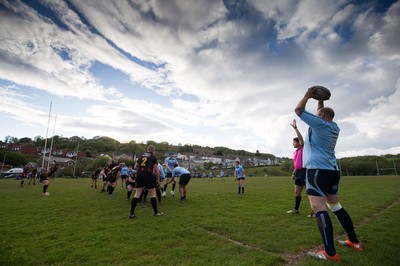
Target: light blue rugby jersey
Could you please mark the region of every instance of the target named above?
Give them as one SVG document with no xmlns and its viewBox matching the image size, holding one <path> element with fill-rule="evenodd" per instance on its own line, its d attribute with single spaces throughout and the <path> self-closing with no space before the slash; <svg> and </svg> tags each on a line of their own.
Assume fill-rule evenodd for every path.
<svg viewBox="0 0 400 266">
<path fill-rule="evenodd" d="M 160 176 L 161 182 L 165 177 L 165 173 L 163 168 L 161 164 L 159 162 L 158 164 L 158 168 Z"/>
<path fill-rule="evenodd" d="M 239 166 L 235 166 L 235 168 L 236 178 L 240 178 L 243 177 L 244 171 L 244 167 L 243 169 L 242 165 L 237 165 Z"/>
<path fill-rule="evenodd" d="M 179 163 L 178 162 L 175 158 L 174 158 L 168 157 L 166 158 L 164 163 L 169 166 L 170 169 L 174 169 L 174 165 Z M 171 172 L 168 168 L 168 167 L 165 167 L 165 172 L 167 173 L 171 173 Z"/>
<path fill-rule="evenodd" d="M 309 169 L 315 169 L 338 170 L 338 167 L 336 162 L 335 149 L 336 144 L 339 134 L 340 129 L 335 122 L 329 122 L 307 111 L 303 111 L 300 117 L 309 127 L 308 132 L 304 139 L 303 158 L 303 167 Z"/>
<path fill-rule="evenodd" d="M 127 166 L 123 166 L 121 169 L 120 175 L 128 175 L 129 168 Z"/>
<path fill-rule="evenodd" d="M 190 172 L 186 169 L 182 167 L 179 167 L 179 166 L 175 168 L 174 169 L 172 172 L 172 176 L 176 176 L 179 177 L 184 174 L 190 174 Z"/>
</svg>

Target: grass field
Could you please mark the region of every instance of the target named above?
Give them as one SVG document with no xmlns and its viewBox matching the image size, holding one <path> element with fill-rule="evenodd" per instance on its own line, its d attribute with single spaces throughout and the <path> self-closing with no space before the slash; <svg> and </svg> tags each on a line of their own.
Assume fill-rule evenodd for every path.
<svg viewBox="0 0 400 266">
<path fill-rule="evenodd" d="M 206 179 L 192 179 L 188 186 L 188 200 L 182 203 L 168 195 L 158 208 L 166 214 L 161 217 L 153 217 L 150 203 L 138 206 L 135 220 L 128 220 L 130 204 L 125 198 L 127 192 L 118 185 L 115 196 L 110 197 L 90 187 L 90 179 L 68 179 L 58 178 L 52 181 L 48 190 L 51 196 L 41 196 L 42 185 L 19 187 L 19 180 L 0 180 L 0 265 L 323 265 L 335 265 L 330 262 L 317 261 L 306 256 L 306 252 L 317 250 L 321 242 L 315 219 L 305 217 L 309 212 L 309 203 L 304 195 L 299 215 L 285 214 L 294 205 L 293 184 L 289 177 L 253 177 L 246 180 L 245 194 L 239 196 L 232 177 L 223 182 L 216 178 L 211 182 Z M 397 253 L 400 243 L 400 176 L 350 177 L 344 176 L 341 181 L 342 204 L 350 213 L 365 250 L 361 253 L 338 245 L 337 250 L 344 265 L 400 265 L 400 258 Z M 345 239 L 345 235 L 336 219 L 332 216 L 335 238 Z"/>
</svg>

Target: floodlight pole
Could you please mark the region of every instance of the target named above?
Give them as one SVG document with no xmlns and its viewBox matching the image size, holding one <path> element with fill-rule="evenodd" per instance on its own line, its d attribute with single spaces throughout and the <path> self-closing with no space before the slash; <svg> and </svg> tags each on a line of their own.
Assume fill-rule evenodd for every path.
<svg viewBox="0 0 400 266">
<path fill-rule="evenodd" d="M 73 177 L 75 177 L 75 174 L 77 162 L 79 149 L 79 140 L 78 138 L 77 150 L 74 166 Z"/>
</svg>

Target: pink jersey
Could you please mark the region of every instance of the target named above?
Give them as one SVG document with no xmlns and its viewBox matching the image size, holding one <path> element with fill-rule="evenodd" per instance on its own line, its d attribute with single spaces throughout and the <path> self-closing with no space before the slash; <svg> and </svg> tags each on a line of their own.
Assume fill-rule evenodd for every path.
<svg viewBox="0 0 400 266">
<path fill-rule="evenodd" d="M 297 149 L 294 153 L 294 161 L 293 159 L 294 164 L 294 168 L 295 170 L 299 170 L 303 168 L 302 161 L 302 159 L 303 147 L 301 147 Z"/>
</svg>

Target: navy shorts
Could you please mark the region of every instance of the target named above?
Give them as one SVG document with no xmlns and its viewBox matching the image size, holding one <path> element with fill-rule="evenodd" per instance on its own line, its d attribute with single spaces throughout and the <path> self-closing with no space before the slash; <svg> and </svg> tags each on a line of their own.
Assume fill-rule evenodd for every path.
<svg viewBox="0 0 400 266">
<path fill-rule="evenodd" d="M 166 173 L 165 177 L 168 178 L 172 178 L 172 172 L 166 172 Z"/>
<path fill-rule="evenodd" d="M 191 175 L 189 174 L 182 174 L 179 179 L 179 185 L 187 185 L 189 182 L 191 178 Z"/>
<path fill-rule="evenodd" d="M 325 197 L 329 194 L 334 194 L 332 195 L 338 194 L 338 187 L 340 179 L 340 172 L 335 170 L 311 169 L 307 169 L 306 181 L 306 190 L 308 195 L 323 197 Z"/>
</svg>

